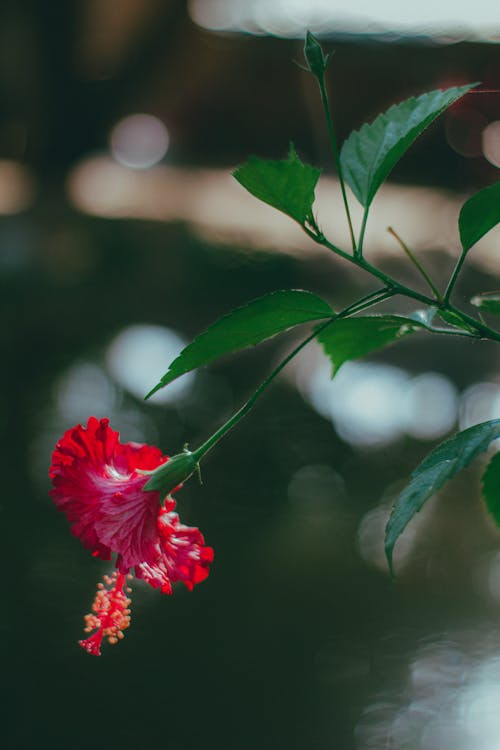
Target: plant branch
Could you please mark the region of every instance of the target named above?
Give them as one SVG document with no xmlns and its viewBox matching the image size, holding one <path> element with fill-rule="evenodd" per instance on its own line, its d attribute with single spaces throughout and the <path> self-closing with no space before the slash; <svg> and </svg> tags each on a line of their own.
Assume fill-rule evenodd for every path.
<svg viewBox="0 0 500 750">
<path fill-rule="evenodd" d="M 388 290 L 391 290 L 391 296 L 400 295 L 416 300 L 432 307 L 436 307 L 436 300 L 409 287 L 397 281 L 370 263 L 363 257 L 355 257 L 350 255 L 336 246 L 327 239 L 319 229 L 315 232 L 304 226 L 305 232 L 316 242 L 383 282 Z M 470 332 L 471 328 L 475 332 L 477 337 L 500 341 L 500 333 L 455 307 L 448 300 L 438 301 L 437 308 L 454 313 L 464 324 Z M 451 328 L 449 333 L 455 333 Z"/>
<path fill-rule="evenodd" d="M 324 74 L 320 76 L 316 76 L 319 85 L 322 103 L 326 117 L 330 141 L 333 153 L 341 188 L 342 196 L 350 234 L 353 252 L 356 256 L 357 251 L 351 217 L 348 203 L 340 157 L 331 115 L 325 83 Z"/>
<path fill-rule="evenodd" d="M 444 297 L 444 301 L 447 303 L 450 297 L 454 287 L 457 280 L 466 256 L 466 252 L 462 252 L 456 264 L 445 291 Z"/>
<path fill-rule="evenodd" d="M 336 320 L 349 317 L 390 297 L 395 293 L 391 289 L 383 288 L 369 294 L 345 308 L 339 313 L 333 316 L 312 331 L 313 332 L 288 354 L 263 382 L 238 411 L 196 450 L 192 454 L 197 464 L 202 457 L 218 443 L 220 439 L 236 425 L 250 410 L 257 400 L 282 370 L 301 350 L 324 330 Z"/>
<path fill-rule="evenodd" d="M 425 269 L 415 256 L 410 249 L 392 227 L 388 227 L 387 230 L 396 240 L 400 246 L 425 280 L 434 294 L 438 303 L 442 304 L 444 300 L 434 284 L 431 278 Z"/>
<path fill-rule="evenodd" d="M 366 206 L 364 210 L 360 232 L 358 240 L 357 251 L 356 253 L 358 257 L 362 257 L 363 253 L 364 239 L 368 217 L 369 211 L 369 206 Z"/>
<path fill-rule="evenodd" d="M 430 297 L 399 283 L 388 275 L 368 262 L 364 257 L 354 257 L 332 244 L 319 230 L 317 234 L 306 227 L 304 227 L 305 232 L 314 240 L 319 244 L 382 281 L 387 287 L 393 290 L 393 294 L 401 294 L 432 306 L 436 305 L 436 300 Z"/>
</svg>

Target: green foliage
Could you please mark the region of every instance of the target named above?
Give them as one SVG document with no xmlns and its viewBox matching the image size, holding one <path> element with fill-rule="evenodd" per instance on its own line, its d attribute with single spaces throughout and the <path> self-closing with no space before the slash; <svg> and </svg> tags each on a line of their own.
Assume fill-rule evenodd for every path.
<svg viewBox="0 0 500 750">
<path fill-rule="evenodd" d="M 458 87 L 453 87 L 444 91 L 436 90 L 417 97 L 413 97 L 391 107 L 369 124 L 364 124 L 359 131 L 352 132 L 345 142 L 341 150 L 340 159 L 344 178 L 361 204 L 366 207 L 370 205 L 379 187 L 388 176 L 395 165 L 418 136 L 447 108 L 472 88 L 474 84 Z"/>
<path fill-rule="evenodd" d="M 479 455 L 486 450 L 492 441 L 500 436 L 500 418 L 479 424 L 459 433 L 437 446 L 412 473 L 410 482 L 399 496 L 395 504 L 386 528 L 385 549 L 389 566 L 392 572 L 392 560 L 394 547 L 398 538 L 416 513 L 421 510 L 426 501 L 431 497 L 450 479 L 467 466 Z"/>
<path fill-rule="evenodd" d="M 462 207 L 459 217 L 459 226 L 460 236 L 464 252 L 466 252 L 489 231 L 500 222 L 500 180 L 494 184 L 480 191 L 469 199 Z"/>
<path fill-rule="evenodd" d="M 333 364 L 332 378 L 344 362 L 359 358 L 380 349 L 425 326 L 417 320 L 393 315 L 378 315 L 354 318 L 338 319 L 318 335 L 318 340 Z"/>
<path fill-rule="evenodd" d="M 491 459 L 483 475 L 482 482 L 482 486 L 483 496 L 488 510 L 492 516 L 497 526 L 500 526 L 500 452 L 497 452 Z"/>
<path fill-rule="evenodd" d="M 383 287 L 364 296 L 336 314 L 325 301 L 310 292 L 297 290 L 278 291 L 253 301 L 221 318 L 184 349 L 149 395 L 184 374 L 228 354 L 257 344 L 281 332 L 305 322 L 322 321 L 268 376 L 241 408 L 221 426 L 195 452 L 180 454 L 146 488 L 161 487 L 197 469 L 199 460 L 248 412 L 277 375 L 312 339 L 317 338 L 332 363 L 332 378 L 345 361 L 363 357 L 420 330 L 500 341 L 500 332 L 451 304 L 450 297 L 469 248 L 500 221 L 500 182 L 481 191 L 465 203 L 460 214 L 459 227 L 463 251 L 448 282 L 444 295 L 407 245 L 394 231 L 390 230 L 428 284 L 431 296 L 400 282 L 363 258 L 363 243 L 369 209 L 378 189 L 410 146 L 438 116 L 472 88 L 475 84 L 428 92 L 393 106 L 347 138 L 339 156 L 333 121 L 330 112 L 324 77 L 331 55 L 326 55 L 315 37 L 307 32 L 304 50 L 308 70 L 317 78 L 332 149 L 339 176 L 352 247 L 347 251 L 330 242 L 317 225 L 313 213 L 316 186 L 322 171 L 301 161 L 291 144 L 288 158 L 278 161 L 264 160 L 254 156 L 234 171 L 235 179 L 254 196 L 291 217 L 320 245 L 381 283 Z M 391 572 L 394 546 L 408 523 L 430 497 L 500 436 L 500 420 L 492 420 L 463 431 L 436 447 L 413 473 L 407 486 L 397 499 L 386 529 L 385 549 Z M 496 489 L 500 484 L 500 458 L 494 457 L 484 476 L 483 487 L 488 507 L 500 526 L 500 500 Z M 395 314 L 363 315 L 371 307 L 397 297 L 418 303 L 419 309 L 404 316 Z M 345 187 L 346 182 L 365 209 L 358 240 L 354 236 Z M 472 301 L 479 309 L 500 313 L 500 292 L 476 295 Z M 439 329 L 434 323 L 437 318 L 449 324 Z"/>
<path fill-rule="evenodd" d="M 335 314 L 325 301 L 310 292 L 299 290 L 283 290 L 268 294 L 234 310 L 217 321 L 185 348 L 171 364 L 167 372 L 152 390 L 147 397 L 185 373 L 207 364 L 224 355 L 259 343 L 298 324 L 331 317 Z"/>
<path fill-rule="evenodd" d="M 500 292 L 489 292 L 487 293 L 483 293 L 476 295 L 470 300 L 471 304 L 487 312 L 496 314 L 500 314 Z"/>
<path fill-rule="evenodd" d="M 255 197 L 287 214 L 303 226 L 307 223 L 313 223 L 312 207 L 315 199 L 315 188 L 321 174 L 321 170 L 304 163 L 299 158 L 291 144 L 288 159 L 278 161 L 264 160 L 254 156 L 250 157 L 247 162 L 237 168 L 233 173 L 234 178 Z"/>
</svg>

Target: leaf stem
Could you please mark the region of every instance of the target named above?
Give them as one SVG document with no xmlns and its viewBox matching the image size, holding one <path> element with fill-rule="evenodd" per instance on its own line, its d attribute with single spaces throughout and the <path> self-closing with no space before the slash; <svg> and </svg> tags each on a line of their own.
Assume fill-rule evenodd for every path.
<svg viewBox="0 0 500 750">
<path fill-rule="evenodd" d="M 304 226 L 304 231 L 314 240 L 318 243 L 351 263 L 364 270 L 384 283 L 389 288 L 393 290 L 393 294 L 401 294 L 417 300 L 431 306 L 436 305 L 436 300 L 428 296 L 401 284 L 382 271 L 371 264 L 363 257 L 355 257 L 350 255 L 333 244 L 319 230 L 317 234 Z"/>
<path fill-rule="evenodd" d="M 456 264 L 445 291 L 444 297 L 444 301 L 447 303 L 450 297 L 466 257 L 467 252 L 463 251 L 460 256 Z"/>
<path fill-rule="evenodd" d="M 437 301 L 441 304 L 444 302 L 443 298 L 437 289 L 430 276 L 425 269 L 402 239 L 391 226 L 386 229 L 397 241 L 410 260 L 415 266 L 427 283 L 434 294 Z"/>
<path fill-rule="evenodd" d="M 320 230 L 316 232 L 304 227 L 307 234 L 319 244 L 375 277 L 382 281 L 391 292 L 391 296 L 399 295 L 414 299 L 432 307 L 436 307 L 436 299 L 430 297 L 402 284 L 371 264 L 363 257 L 355 257 L 350 255 L 336 246 L 327 239 Z M 448 300 L 444 299 L 437 304 L 439 309 L 455 313 L 464 323 L 470 331 L 471 327 L 478 337 L 500 341 L 500 333 L 455 307 Z M 450 333 L 454 332 L 450 328 Z"/>
<path fill-rule="evenodd" d="M 366 229 L 369 211 L 369 206 L 366 206 L 364 210 L 360 232 L 358 240 L 356 255 L 359 257 L 362 257 L 363 253 L 364 238 Z"/>
<path fill-rule="evenodd" d="M 442 309 L 449 310 L 457 315 L 470 327 L 476 330 L 480 337 L 497 341 L 500 341 L 500 332 L 496 331 L 488 326 L 469 315 L 448 302 L 442 306 Z"/>
<path fill-rule="evenodd" d="M 285 357 L 250 397 L 240 409 L 196 450 L 192 453 L 197 464 L 202 457 L 218 443 L 220 439 L 236 425 L 250 410 L 261 395 L 284 368 L 301 350 L 337 319 L 345 318 L 370 307 L 394 295 L 393 291 L 385 287 L 369 294 L 345 308 L 339 313 L 334 315 L 319 326 Z"/>
<path fill-rule="evenodd" d="M 319 85 L 322 103 L 326 117 L 330 141 L 333 153 L 340 184 L 344 206 L 348 224 L 353 252 L 356 256 L 357 252 L 356 244 L 351 217 L 348 203 L 343 174 L 336 137 L 325 84 L 324 74 L 320 76 L 316 76 Z"/>
</svg>

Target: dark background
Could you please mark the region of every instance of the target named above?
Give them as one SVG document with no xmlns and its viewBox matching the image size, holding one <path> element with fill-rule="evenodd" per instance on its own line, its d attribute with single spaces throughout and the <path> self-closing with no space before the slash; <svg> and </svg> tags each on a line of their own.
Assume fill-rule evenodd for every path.
<svg viewBox="0 0 500 750">
<path fill-rule="evenodd" d="M 478 700 L 485 707 L 499 676 L 480 682 L 483 666 L 496 662 L 499 603 L 491 594 L 498 539 L 481 508 L 478 495 L 479 468 L 468 471 L 435 501 L 416 549 L 395 582 L 360 556 L 357 532 L 361 521 L 433 445 L 406 437 L 386 447 L 367 450 L 345 443 L 287 380 L 277 382 L 252 413 L 206 462 L 202 487 L 192 480 L 177 497 L 184 521 L 199 526 L 217 554 L 210 577 L 192 593 L 178 589 L 170 599 L 135 583 L 131 625 L 123 643 L 94 660 L 76 646 L 97 582 L 107 568 L 83 551 L 47 498 L 49 454 L 58 436 L 72 425 L 57 407 L 58 383 L 70 366 L 83 361 L 104 367 L 106 347 L 117 333 L 132 324 L 156 324 L 174 329 L 189 339 L 230 308 L 276 288 L 310 288 L 331 300 L 350 301 L 371 287 L 339 263 L 263 250 L 248 252 L 223 244 L 207 244 L 184 223 L 95 217 L 79 212 L 67 196 L 67 176 L 77 162 L 107 148 L 110 130 L 119 119 L 133 112 L 148 112 L 167 122 L 172 142 L 166 160 L 175 166 L 231 168 L 252 153 L 280 159 L 292 140 L 312 163 L 328 163 L 327 143 L 313 84 L 291 61 L 301 59 L 301 41 L 205 31 L 192 24 L 184 2 L 68 3 L 4 2 L 0 8 L 0 158 L 23 164 L 33 179 L 33 197 L 26 209 L 0 218 L 0 297 L 3 308 L 1 384 L 3 577 L 1 735 L 4 748 L 158 747 L 172 750 L 280 748 L 396 748 L 493 747 L 473 732 L 486 725 L 482 713 L 463 723 Z M 487 88 L 498 87 L 498 46 L 478 43 L 437 44 L 338 37 L 325 41 L 336 48 L 331 95 L 339 139 L 397 99 L 450 83 L 481 79 Z M 144 404 L 115 383 L 114 425 L 126 440 L 147 439 L 170 453 L 205 439 L 269 372 L 283 344 L 274 342 L 216 365 L 199 378 L 193 397 L 177 406 Z M 479 154 L 466 158 L 447 147 L 443 122 L 408 155 L 393 176 L 399 182 L 473 191 L 495 180 L 498 172 Z M 430 369 L 448 375 L 460 390 L 481 379 L 495 382 L 499 355 L 492 345 L 422 340 L 389 352 L 386 359 L 416 374 Z M 473 267 L 459 287 L 458 301 L 498 283 Z M 498 95 L 485 95 L 474 104 L 486 121 L 499 119 Z M 303 503 L 290 502 L 292 479 L 309 466 L 311 482 L 302 482 Z M 427 262 L 448 274 L 451 260 L 438 247 Z M 322 478 L 326 469 L 335 503 L 331 510 Z M 478 684 L 491 686 L 479 699 L 471 690 Z"/>
</svg>

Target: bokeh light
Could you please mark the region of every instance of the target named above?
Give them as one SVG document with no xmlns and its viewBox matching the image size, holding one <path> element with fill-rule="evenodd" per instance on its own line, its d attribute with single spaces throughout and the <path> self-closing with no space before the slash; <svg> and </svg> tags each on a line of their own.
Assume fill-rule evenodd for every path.
<svg viewBox="0 0 500 750">
<path fill-rule="evenodd" d="M 459 408 L 459 425 L 462 430 L 472 426 L 491 419 L 500 418 L 500 386 L 494 383 L 488 382 L 477 382 L 465 389 L 461 396 Z"/>
<path fill-rule="evenodd" d="M 138 399 L 143 400 L 147 393 L 156 385 L 171 363 L 188 343 L 179 334 L 166 327 L 155 325 L 133 325 L 120 332 L 111 342 L 106 353 L 106 361 L 109 372 L 118 384 Z M 155 394 L 149 399 L 148 403 L 154 404 L 177 403 L 188 395 L 193 385 L 195 377 L 194 373 L 188 373 Z"/>
<path fill-rule="evenodd" d="M 307 400 L 319 414 L 332 421 L 338 434 L 348 443 L 365 448 L 379 448 L 390 444 L 405 434 L 420 440 L 433 440 L 447 434 L 453 427 L 457 419 L 458 397 L 456 389 L 449 379 L 440 373 L 426 372 L 414 377 L 401 368 L 376 362 L 346 362 L 332 380 L 330 364 L 319 350 L 311 348 L 311 352 L 298 358 L 294 371 L 297 386 Z"/>
<path fill-rule="evenodd" d="M 482 133 L 482 148 L 484 157 L 493 165 L 496 167 L 500 167 L 500 119 L 491 123 L 485 127 Z"/>
<path fill-rule="evenodd" d="M 90 415 L 99 416 L 112 414 L 115 408 L 117 399 L 116 389 L 103 369 L 96 364 L 90 362 L 82 361 L 73 364 L 64 372 L 55 384 L 55 397 L 57 409 L 63 421 L 70 425 L 78 423 L 85 423 Z"/>
<path fill-rule="evenodd" d="M 30 208 L 35 198 L 35 182 L 34 177 L 26 166 L 14 161 L 4 159 L 0 161 L 0 215 L 18 214 Z"/>
<path fill-rule="evenodd" d="M 124 166 L 135 168 L 148 168 L 160 162 L 167 152 L 169 144 L 169 134 L 164 124 L 157 118 L 149 114 L 134 114 L 123 119 L 113 128 L 110 139 L 111 151 L 115 159 Z"/>
<path fill-rule="evenodd" d="M 445 132 L 448 144 L 452 148 L 459 154 L 466 157 L 473 157 L 480 156 L 483 148 L 482 143 L 482 133 L 487 121 L 484 115 L 474 109 L 462 107 L 448 112 L 446 119 Z"/>
<path fill-rule="evenodd" d="M 395 747 L 407 750 L 447 750 L 451 747 L 461 750 L 500 750 L 500 715 L 497 708 L 500 698 L 500 666 L 498 629 L 485 625 L 473 629 L 450 632 L 445 636 L 436 634 L 420 643 L 406 665 L 400 654 L 393 656 L 399 676 L 406 674 L 406 683 L 391 691 L 387 689 L 375 696 L 363 712 L 355 732 L 357 750 L 378 750 Z"/>
<path fill-rule="evenodd" d="M 349 33 L 361 35 L 379 35 L 389 32 L 436 36 L 442 38 L 477 38 L 486 40 L 500 36 L 500 19 L 497 7 L 488 0 L 480 0 L 473 5 L 458 5 L 450 1 L 438 3 L 425 0 L 410 7 L 395 0 L 381 0 L 375 4 L 365 0 L 352 0 L 348 5 L 338 0 L 229 0 L 190 0 L 189 9 L 192 19 L 201 27 L 215 31 L 242 31 L 261 34 L 265 33 L 280 36 L 302 36 L 306 29 L 319 33 Z"/>
<path fill-rule="evenodd" d="M 452 382 L 442 374 L 430 372 L 426 372 L 412 379 L 409 383 L 403 401 L 403 420 L 405 432 L 409 435 L 420 440 L 432 440 L 447 434 L 454 426 L 457 418 L 458 402 L 458 392 Z"/>
</svg>

